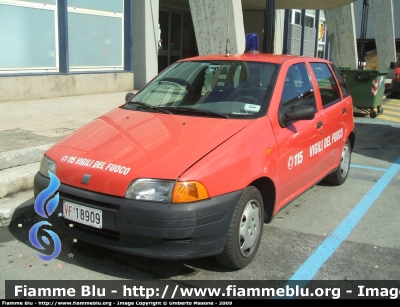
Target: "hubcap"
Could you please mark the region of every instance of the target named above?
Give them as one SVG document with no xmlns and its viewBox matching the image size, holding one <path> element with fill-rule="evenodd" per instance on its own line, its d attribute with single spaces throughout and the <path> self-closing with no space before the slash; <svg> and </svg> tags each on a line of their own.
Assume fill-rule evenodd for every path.
<svg viewBox="0 0 400 307">
<path fill-rule="evenodd" d="M 341 164 L 340 162 L 341 177 L 343 178 L 346 176 L 349 169 L 350 161 L 350 151 L 349 146 L 350 145 L 346 144 L 343 149 L 342 153 Z"/>
<path fill-rule="evenodd" d="M 248 202 L 243 212 L 241 219 L 239 233 L 239 240 L 240 250 L 241 254 L 245 257 L 249 257 L 253 252 L 259 235 L 261 222 L 260 219 L 261 214 L 259 202 L 253 199 Z"/>
</svg>

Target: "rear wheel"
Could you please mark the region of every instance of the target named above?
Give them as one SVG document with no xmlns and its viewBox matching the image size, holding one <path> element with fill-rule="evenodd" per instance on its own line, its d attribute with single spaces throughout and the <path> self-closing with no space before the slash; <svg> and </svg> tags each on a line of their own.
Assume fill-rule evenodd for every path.
<svg viewBox="0 0 400 307">
<path fill-rule="evenodd" d="M 338 168 L 332 173 L 326 177 L 326 181 L 334 185 L 339 185 L 343 184 L 346 180 L 349 172 L 351 159 L 351 147 L 350 140 L 347 140 L 343 148 L 342 153 L 341 160 Z"/>
<path fill-rule="evenodd" d="M 229 228 L 225 247 L 222 253 L 216 257 L 219 263 L 225 266 L 235 269 L 241 269 L 251 263 L 254 258 L 259 246 L 262 234 L 264 215 L 263 201 L 260 193 L 258 189 L 252 186 L 245 189 L 235 209 Z"/>
</svg>

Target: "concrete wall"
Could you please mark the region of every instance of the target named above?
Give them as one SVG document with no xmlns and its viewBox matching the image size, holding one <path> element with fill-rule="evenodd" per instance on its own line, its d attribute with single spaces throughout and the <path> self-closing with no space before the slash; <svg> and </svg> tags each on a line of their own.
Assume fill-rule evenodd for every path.
<svg viewBox="0 0 400 307">
<path fill-rule="evenodd" d="M 226 44 L 227 37 L 229 39 L 228 48 L 230 53 L 234 53 L 243 52 L 245 48 L 245 38 L 242 7 L 241 0 L 224 1 L 208 0 L 189 0 L 190 8 L 193 21 L 198 49 L 200 55 L 213 54 L 225 54 Z"/>
<path fill-rule="evenodd" d="M 376 7 L 384 13 L 388 13 L 388 11 L 384 12 L 383 10 L 387 10 L 386 4 L 387 0 L 370 0 L 369 11 L 367 24 L 366 39 L 375 39 L 376 36 L 374 28 L 372 12 L 373 8 L 371 7 Z M 363 0 L 357 0 L 354 4 L 354 8 L 356 31 L 356 35 L 358 39 L 360 36 L 363 4 Z M 396 40 L 400 39 L 400 19 L 398 17 L 400 10 L 400 0 L 390 0 L 393 4 L 393 10 L 395 18 L 394 17 L 393 23 L 395 34 Z M 381 7 L 381 3 L 383 4 Z"/>
<path fill-rule="evenodd" d="M 65 96 L 81 95 L 97 93 L 102 93 L 133 90 L 134 76 L 133 72 L 107 73 L 85 74 L 58 75 L 12 76 L 0 77 L 0 101 L 7 101 L 31 99 L 45 98 Z"/>
<path fill-rule="evenodd" d="M 349 4 L 344 6 L 336 8 L 325 10 L 325 14 L 327 26 L 327 32 L 330 42 L 332 59 L 336 66 L 341 67 L 349 67 L 352 69 L 358 69 L 357 61 L 358 62 L 356 42 L 354 15 L 354 11 L 353 4 Z"/>
<path fill-rule="evenodd" d="M 375 35 L 375 40 L 379 58 L 380 68 L 389 71 L 387 78 L 391 79 L 393 76 L 394 70 L 389 70 L 390 62 L 395 61 L 396 57 L 395 35 L 393 9 L 393 5 L 392 0 L 380 0 L 379 2 L 375 1 L 370 1 L 370 9 L 372 17 L 374 32 L 384 35 Z M 397 18 L 400 16 L 397 14 Z"/>
</svg>

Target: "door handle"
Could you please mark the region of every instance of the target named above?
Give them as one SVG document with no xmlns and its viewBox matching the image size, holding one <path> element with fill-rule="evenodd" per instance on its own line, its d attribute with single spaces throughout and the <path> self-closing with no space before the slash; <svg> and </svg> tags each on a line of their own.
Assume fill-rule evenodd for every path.
<svg viewBox="0 0 400 307">
<path fill-rule="evenodd" d="M 317 124 L 317 127 L 318 129 L 322 127 L 323 125 L 323 124 L 320 120 Z"/>
<path fill-rule="evenodd" d="M 345 114 L 347 111 L 347 109 L 345 108 L 342 109 L 342 114 Z"/>
</svg>

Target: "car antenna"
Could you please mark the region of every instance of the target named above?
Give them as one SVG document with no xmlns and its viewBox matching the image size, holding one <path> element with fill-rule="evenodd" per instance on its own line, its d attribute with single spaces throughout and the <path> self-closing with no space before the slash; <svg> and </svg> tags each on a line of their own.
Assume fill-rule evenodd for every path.
<svg viewBox="0 0 400 307">
<path fill-rule="evenodd" d="M 228 3 L 228 15 L 227 32 L 226 47 L 225 52 L 226 50 L 225 56 L 228 57 L 230 56 L 230 53 L 228 47 L 229 30 L 230 14 L 230 9 L 229 0 L 227 1 Z"/>
</svg>

